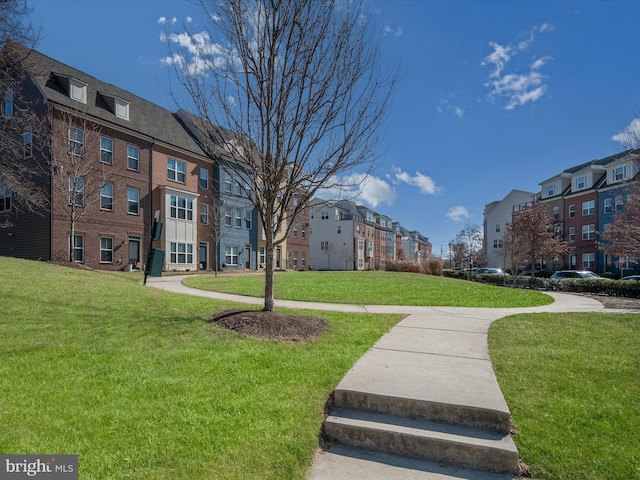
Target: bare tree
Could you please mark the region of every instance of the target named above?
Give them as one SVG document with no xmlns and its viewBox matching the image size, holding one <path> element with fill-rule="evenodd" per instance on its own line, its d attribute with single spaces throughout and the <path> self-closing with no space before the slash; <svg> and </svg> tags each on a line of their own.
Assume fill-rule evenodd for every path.
<svg viewBox="0 0 640 480">
<path fill-rule="evenodd" d="M 472 225 L 467 223 L 463 229 L 456 235 L 456 244 L 458 247 L 455 252 L 462 256 L 466 261 L 470 270 L 475 266 L 479 265 L 483 257 L 481 257 L 483 244 L 483 236 L 482 231 L 478 225 Z"/>
<path fill-rule="evenodd" d="M 189 44 L 173 52 L 169 60 L 178 67 L 180 83 L 185 87 L 192 112 L 212 126 L 221 125 L 219 133 L 231 155 L 247 171 L 247 195 L 253 202 L 266 236 L 266 254 L 264 310 L 274 310 L 273 284 L 275 247 L 285 240 L 293 220 L 321 188 L 335 188 L 360 185 L 376 158 L 379 139 L 376 134 L 386 112 L 397 73 L 386 75 L 382 72 L 378 40 L 364 7 L 364 1 L 347 2 L 307 0 L 200 0 L 207 22 L 206 31 L 167 36 L 169 46 Z M 289 200 L 298 196 L 297 207 Z M 209 132 L 202 132 L 202 137 L 210 137 Z"/>
<path fill-rule="evenodd" d="M 626 190 L 624 210 L 616 212 L 613 221 L 604 232 L 600 234 L 601 241 L 598 247 L 608 255 L 615 256 L 619 258 L 627 258 L 637 261 L 640 256 L 640 180 L 635 180 L 633 183 L 629 184 Z"/>
<path fill-rule="evenodd" d="M 572 249 L 571 245 L 563 239 L 562 235 L 552 217 L 548 205 L 540 202 L 535 202 L 531 205 L 523 208 L 512 215 L 512 221 L 507 227 L 506 237 L 509 250 L 514 257 L 523 258 L 530 262 L 533 276 L 537 264 L 544 259 L 550 259 L 568 254 Z"/>
<path fill-rule="evenodd" d="M 100 161 L 100 127 L 78 112 L 62 112 L 51 109 L 50 114 L 50 121 L 52 128 L 59 129 L 60 135 L 52 134 L 50 141 L 52 188 L 63 202 L 67 202 L 70 233 L 69 242 L 68 261 L 74 261 L 74 242 L 76 225 L 93 205 L 99 204 L 102 198 L 113 198 L 119 186 L 110 181 L 104 163 Z"/>
<path fill-rule="evenodd" d="M 353 248 L 348 245 L 344 245 L 340 253 L 342 259 L 345 263 L 345 269 L 348 270 L 353 270 L 354 255 Z M 351 266 L 351 268 L 348 267 Z"/>
<path fill-rule="evenodd" d="M 4 202 L 3 209 L 13 213 L 31 212 L 42 213 L 48 209 L 48 196 L 46 190 L 39 186 L 39 178 L 45 173 L 43 155 L 48 136 L 46 115 L 39 114 L 37 108 L 39 104 L 34 100 L 28 102 L 23 90 L 32 85 L 29 73 L 29 55 L 38 38 L 37 32 L 32 29 L 28 22 L 29 9 L 25 0 L 5 0 L 0 2 L 0 99 L 2 103 L 0 107 L 0 198 Z M 11 225 L 6 217 L 0 221 L 0 227 Z"/>
<path fill-rule="evenodd" d="M 220 263 L 219 254 L 219 247 L 222 236 L 222 224 L 224 215 L 225 201 L 215 194 L 211 203 L 207 203 L 207 207 L 209 226 L 209 235 L 211 236 L 214 246 L 214 274 L 217 278 Z"/>
<path fill-rule="evenodd" d="M 335 247 L 333 243 L 327 241 L 323 241 L 322 243 L 321 241 L 321 252 L 327 256 L 327 269 L 331 271 L 331 257 L 335 252 Z"/>
</svg>

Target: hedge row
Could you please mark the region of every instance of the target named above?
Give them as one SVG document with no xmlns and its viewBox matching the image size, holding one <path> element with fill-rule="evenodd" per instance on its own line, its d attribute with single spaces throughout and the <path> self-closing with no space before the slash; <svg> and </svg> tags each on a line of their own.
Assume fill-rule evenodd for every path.
<svg viewBox="0 0 640 480">
<path fill-rule="evenodd" d="M 387 271 L 408 272 L 434 275 L 441 276 L 443 275 L 443 264 L 441 260 L 437 259 L 432 259 L 430 260 L 424 260 L 420 262 L 405 260 L 393 260 L 385 262 L 385 270 Z"/>
</svg>

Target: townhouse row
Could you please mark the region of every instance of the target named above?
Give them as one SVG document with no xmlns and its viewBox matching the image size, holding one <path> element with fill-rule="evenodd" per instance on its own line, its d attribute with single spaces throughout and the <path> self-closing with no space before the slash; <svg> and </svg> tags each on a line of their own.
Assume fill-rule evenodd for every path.
<svg viewBox="0 0 640 480">
<path fill-rule="evenodd" d="M 572 244 L 572 252 L 563 257 L 547 259 L 543 267 L 548 270 L 570 269 L 575 270 L 588 270 L 604 274 L 619 274 L 621 269 L 638 271 L 637 259 L 620 259 L 607 255 L 598 247 L 600 240 L 599 233 L 605 231 L 617 212 L 622 212 L 627 199 L 629 182 L 637 178 L 640 167 L 640 150 L 627 150 L 608 157 L 587 162 L 567 169 L 539 183 L 541 190 L 537 192 L 513 190 L 503 199 L 486 205 L 484 211 L 484 246 L 489 266 L 510 269 L 503 243 L 504 232 L 513 215 L 534 201 L 540 201 L 548 205 L 553 219 L 556 235 Z"/>
<path fill-rule="evenodd" d="M 172 112 L 35 51 L 29 53 L 29 76 L 14 90 L 3 92 L 2 119 L 8 123 L 25 110 L 36 113 L 46 127 L 35 132 L 26 128 L 23 137 L 24 147 L 19 152 L 2 150 L 1 155 L 14 155 L 9 161 L 24 162 L 33 170 L 40 169 L 37 184 L 49 197 L 49 210 L 35 213 L 20 211 L 13 202 L 11 190 L 0 183 L 0 220 L 11 226 L 0 230 L 0 255 L 47 261 L 74 261 L 92 268 L 122 270 L 142 267 L 150 247 L 165 250 L 164 271 L 179 271 L 226 269 L 261 269 L 265 264 L 265 234 L 249 195 L 251 178 L 225 154 L 225 145 L 220 145 L 219 155 L 211 156 L 211 150 L 205 151 L 197 118 L 184 111 Z M 360 206 L 334 205 L 315 201 L 290 220 L 291 228 L 274 253 L 275 269 L 362 269 L 384 268 L 384 263 L 404 251 L 409 258 L 419 259 L 431 253 L 428 240 L 417 232 L 407 232 L 388 218 Z M 161 240 L 151 241 L 151 231 L 155 218 L 163 224 Z M 51 138 L 46 148 L 34 148 L 35 135 Z M 348 215 L 352 216 L 350 227 L 343 223 Z"/>
</svg>

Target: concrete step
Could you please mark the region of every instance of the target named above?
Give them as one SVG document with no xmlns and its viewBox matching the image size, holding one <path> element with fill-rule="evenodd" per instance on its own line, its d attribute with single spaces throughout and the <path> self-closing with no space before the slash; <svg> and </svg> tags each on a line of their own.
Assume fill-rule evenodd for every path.
<svg viewBox="0 0 640 480">
<path fill-rule="evenodd" d="M 384 414 L 348 409 L 336 409 L 326 419 L 324 425 L 324 433 L 330 439 L 347 445 L 379 451 L 474 469 L 508 473 L 516 473 L 518 466 L 518 452 L 509 434 L 487 430 L 407 418 Z"/>
<path fill-rule="evenodd" d="M 425 420 L 435 422 L 442 422 L 466 427 L 486 429 L 509 434 L 511 416 L 509 411 L 504 409 L 496 410 L 468 403 L 464 405 L 431 401 L 425 398 L 404 398 L 386 394 L 381 394 L 364 391 L 343 390 L 339 388 L 334 391 L 335 407 L 340 408 L 353 409 L 377 413 L 382 413 L 397 416 Z"/>
</svg>

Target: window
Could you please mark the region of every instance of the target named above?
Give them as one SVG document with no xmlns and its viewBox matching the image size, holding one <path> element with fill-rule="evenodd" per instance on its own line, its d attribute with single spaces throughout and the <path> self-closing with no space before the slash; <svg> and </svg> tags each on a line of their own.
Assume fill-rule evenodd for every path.
<svg viewBox="0 0 640 480">
<path fill-rule="evenodd" d="M 595 268 L 595 253 L 583 253 L 582 256 L 582 268 L 587 269 L 591 269 Z"/>
<path fill-rule="evenodd" d="M 208 187 L 208 172 L 206 168 L 200 168 L 200 170 L 199 185 L 201 189 L 207 189 Z"/>
<path fill-rule="evenodd" d="M 301 237 L 302 239 L 306 239 L 306 224 L 303 223 L 301 226 Z"/>
<path fill-rule="evenodd" d="M 84 155 L 84 131 L 80 129 L 73 127 L 69 127 L 69 153 L 73 155 L 77 155 L 81 156 Z"/>
<path fill-rule="evenodd" d="M 5 92 L 4 107 L 3 112 L 4 116 L 8 118 L 13 116 L 13 112 L 14 108 L 13 104 L 14 100 L 13 91 L 11 90 L 7 90 L 6 94 Z"/>
<path fill-rule="evenodd" d="M 225 263 L 228 267 L 229 265 L 234 266 L 238 265 L 238 248 L 237 246 L 233 246 L 227 245 L 225 248 Z"/>
<path fill-rule="evenodd" d="M 232 193 L 232 181 L 231 176 L 227 173 L 225 173 L 225 192 L 228 193 Z"/>
<path fill-rule="evenodd" d="M 86 104 L 87 90 L 87 84 L 84 83 L 72 78 L 69 81 L 69 88 L 70 98 Z"/>
<path fill-rule="evenodd" d="M 182 183 L 185 183 L 186 179 L 186 163 L 181 161 L 176 160 L 168 157 L 168 179 Z"/>
<path fill-rule="evenodd" d="M 78 206 L 83 206 L 84 202 L 84 177 L 69 176 L 69 203 Z"/>
<path fill-rule="evenodd" d="M 325 251 L 328 250 L 328 241 L 321 241 L 321 251 Z"/>
<path fill-rule="evenodd" d="M 591 200 L 591 201 L 582 202 L 582 216 L 586 216 L 595 214 L 595 200 Z"/>
<path fill-rule="evenodd" d="M 232 225 L 232 219 L 231 208 L 230 210 L 229 208 L 225 210 L 225 219 L 224 223 L 226 227 L 231 227 Z"/>
<path fill-rule="evenodd" d="M 356 234 L 359 235 L 360 235 L 361 231 L 360 225 L 356 225 Z"/>
<path fill-rule="evenodd" d="M 243 218 L 243 216 L 242 209 L 237 208 L 235 211 L 235 227 L 238 228 L 242 228 Z"/>
<path fill-rule="evenodd" d="M 193 244 L 172 242 L 170 245 L 170 263 L 177 264 L 193 264 Z"/>
<path fill-rule="evenodd" d="M 113 210 L 113 199 L 114 189 L 113 184 L 108 183 L 104 183 L 101 188 L 100 195 L 100 209 L 105 210 Z"/>
<path fill-rule="evenodd" d="M 115 115 L 118 117 L 129 121 L 129 103 L 119 98 L 114 98 Z"/>
<path fill-rule="evenodd" d="M 128 153 L 127 168 L 135 171 L 139 171 L 139 147 L 128 145 Z"/>
<path fill-rule="evenodd" d="M 493 248 L 499 249 L 497 248 L 503 248 L 503 244 L 501 239 L 494 239 L 493 244 Z"/>
<path fill-rule="evenodd" d="M 608 198 L 604 199 L 604 212 L 605 214 L 610 213 L 613 211 L 613 202 L 611 198 Z"/>
<path fill-rule="evenodd" d="M 113 140 L 109 138 L 105 137 L 100 137 L 100 162 L 108 164 L 113 164 Z"/>
<path fill-rule="evenodd" d="M 329 212 L 327 211 L 322 211 L 321 214 L 321 219 L 324 220 L 329 219 Z"/>
<path fill-rule="evenodd" d="M 595 239 L 595 227 L 594 223 L 589 225 L 583 225 L 582 228 L 582 240 L 590 240 Z"/>
<path fill-rule="evenodd" d="M 553 215 L 555 215 L 555 216 L 559 215 L 559 208 L 560 207 L 557 206 L 553 207 Z"/>
<path fill-rule="evenodd" d="M 296 268 L 298 267 L 298 253 L 299 252 L 295 251 L 293 253 L 293 267 Z"/>
<path fill-rule="evenodd" d="M 298 224 L 296 221 L 293 226 L 293 238 L 298 238 Z"/>
<path fill-rule="evenodd" d="M 627 177 L 627 167 L 628 166 L 624 165 L 615 168 L 613 174 L 613 179 L 614 181 L 618 181 L 625 180 Z"/>
<path fill-rule="evenodd" d="M 496 233 L 500 233 L 501 231 L 501 226 L 500 224 L 496 224 L 495 231 Z"/>
<path fill-rule="evenodd" d="M 239 196 L 242 195 L 242 186 L 240 181 L 238 180 L 236 180 L 235 185 L 235 194 Z"/>
<path fill-rule="evenodd" d="M 204 203 L 200 203 L 200 223 L 203 224 L 208 224 L 208 205 Z"/>
<path fill-rule="evenodd" d="M 306 252 L 301 252 L 301 265 L 303 268 L 306 267 Z"/>
<path fill-rule="evenodd" d="M 556 195 L 555 194 L 555 184 L 551 184 L 547 186 L 547 195 L 548 197 Z"/>
<path fill-rule="evenodd" d="M 624 208 L 624 197 L 620 196 L 616 196 L 615 199 L 615 211 L 618 212 L 623 210 Z"/>
<path fill-rule="evenodd" d="M 568 235 L 569 241 L 574 241 L 575 239 L 575 227 L 571 226 L 573 227 L 569 227 L 568 231 Z"/>
<path fill-rule="evenodd" d="M 107 237 L 100 237 L 100 263 L 113 263 L 113 238 Z"/>
<path fill-rule="evenodd" d="M 181 219 L 191 221 L 193 220 L 193 199 L 180 196 L 176 195 L 170 195 L 170 218 Z"/>
<path fill-rule="evenodd" d="M 6 212 L 11 211 L 11 193 L 7 187 L 0 185 L 0 212 Z"/>
<path fill-rule="evenodd" d="M 250 230 L 251 230 L 252 226 L 252 213 L 250 209 L 248 209 L 244 211 L 244 213 L 245 229 Z"/>
<path fill-rule="evenodd" d="M 294 197 L 293 200 L 293 205 L 294 209 L 298 206 L 299 202 L 297 197 Z"/>
<path fill-rule="evenodd" d="M 581 176 L 576 179 L 575 186 L 576 190 L 578 190 L 585 189 L 587 184 L 587 177 L 585 176 Z"/>
<path fill-rule="evenodd" d="M 571 204 L 573 205 L 569 205 L 569 216 L 570 218 L 574 218 L 575 216 L 575 205 Z"/>
<path fill-rule="evenodd" d="M 139 203 L 140 193 L 138 189 L 132 188 L 128 188 L 128 202 L 127 211 L 129 214 L 133 214 L 138 215 L 139 213 Z"/>
<path fill-rule="evenodd" d="M 84 262 L 84 235 L 74 235 L 73 240 L 73 262 Z"/>
<path fill-rule="evenodd" d="M 261 246 L 259 250 L 259 264 L 262 266 L 264 266 L 266 259 L 266 251 L 264 246 Z"/>
<path fill-rule="evenodd" d="M 23 134 L 23 155 L 25 159 L 33 156 L 33 137 L 31 129 L 27 127 Z"/>
</svg>

